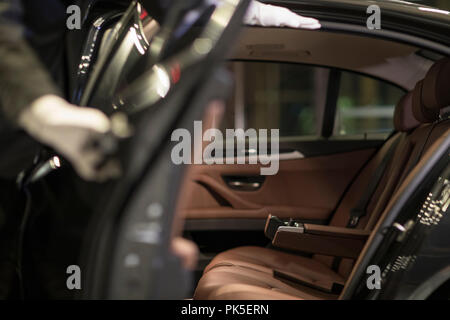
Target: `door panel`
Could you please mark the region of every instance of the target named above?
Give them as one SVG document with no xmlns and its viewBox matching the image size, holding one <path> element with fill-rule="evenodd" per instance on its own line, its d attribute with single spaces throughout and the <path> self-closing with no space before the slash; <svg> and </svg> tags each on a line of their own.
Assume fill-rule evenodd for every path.
<svg viewBox="0 0 450 320">
<path fill-rule="evenodd" d="M 263 176 L 259 181 L 261 164 L 190 165 L 186 179 L 183 198 L 180 207 L 187 219 L 197 220 L 212 219 L 265 219 L 269 213 L 282 218 L 293 218 L 304 220 L 326 221 L 337 205 L 346 188 L 359 170 L 374 152 L 373 148 L 331 155 L 289 160 L 281 160 L 278 174 L 271 176 Z M 254 190 L 238 190 L 235 185 L 230 185 L 230 181 L 239 183 L 259 184 Z M 240 225 L 238 220 L 235 225 Z"/>
</svg>

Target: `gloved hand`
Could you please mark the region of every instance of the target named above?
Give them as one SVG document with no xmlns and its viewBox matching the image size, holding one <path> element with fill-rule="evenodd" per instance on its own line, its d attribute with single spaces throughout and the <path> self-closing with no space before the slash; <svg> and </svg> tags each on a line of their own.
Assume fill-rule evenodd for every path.
<svg viewBox="0 0 450 320">
<path fill-rule="evenodd" d="M 309 29 L 319 29 L 321 26 L 317 19 L 300 16 L 286 8 L 270 5 L 263 4 L 257 1 L 252 1 L 247 11 L 244 21 L 245 24 L 269 27 L 285 27 Z"/>
<path fill-rule="evenodd" d="M 194 270 L 197 265 L 199 253 L 199 249 L 195 243 L 189 240 L 179 237 L 177 237 L 172 240 L 171 247 L 172 252 L 181 259 L 181 261 L 184 267 L 189 270 Z"/>
<path fill-rule="evenodd" d="M 120 175 L 120 169 L 119 164 L 112 160 L 106 162 L 101 168 L 96 168 L 103 159 L 103 156 L 100 150 L 89 146 L 92 139 L 99 138 L 110 130 L 111 126 L 109 118 L 99 110 L 71 105 L 63 99 L 53 95 L 46 95 L 33 102 L 30 107 L 24 110 L 19 117 L 19 125 L 23 128 L 33 137 L 40 142 L 53 148 L 63 156 L 69 160 L 79 175 L 86 180 L 93 180 L 102 181 Z"/>
</svg>

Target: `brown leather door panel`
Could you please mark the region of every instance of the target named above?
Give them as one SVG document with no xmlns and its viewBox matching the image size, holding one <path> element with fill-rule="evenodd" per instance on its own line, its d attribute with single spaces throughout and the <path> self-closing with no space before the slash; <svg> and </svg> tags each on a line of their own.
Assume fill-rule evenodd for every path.
<svg viewBox="0 0 450 320">
<path fill-rule="evenodd" d="M 375 149 L 365 149 L 356 151 L 330 155 L 290 160 L 281 160 L 278 173 L 272 176 L 265 176 L 260 186 L 254 191 L 243 191 L 234 189 L 225 181 L 224 177 L 259 177 L 261 165 L 242 164 L 224 165 L 190 165 L 186 178 L 181 202 L 179 207 L 187 219 L 265 219 L 269 213 L 282 218 L 293 218 L 309 220 L 326 220 L 333 211 L 348 185 L 356 174 L 373 153 Z"/>
</svg>

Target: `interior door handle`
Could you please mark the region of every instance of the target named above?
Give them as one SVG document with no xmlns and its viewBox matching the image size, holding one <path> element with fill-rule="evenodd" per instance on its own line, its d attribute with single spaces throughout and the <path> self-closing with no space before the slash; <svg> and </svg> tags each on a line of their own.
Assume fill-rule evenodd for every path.
<svg viewBox="0 0 450 320">
<path fill-rule="evenodd" d="M 254 182 L 234 181 L 229 181 L 228 184 L 231 188 L 238 190 L 245 191 L 254 191 L 260 188 L 261 187 L 261 183 L 259 182 Z"/>
</svg>

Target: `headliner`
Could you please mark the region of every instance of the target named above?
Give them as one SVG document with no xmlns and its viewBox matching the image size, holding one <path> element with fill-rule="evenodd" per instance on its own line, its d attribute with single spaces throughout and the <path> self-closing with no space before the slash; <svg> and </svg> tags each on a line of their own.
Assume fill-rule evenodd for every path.
<svg viewBox="0 0 450 320">
<path fill-rule="evenodd" d="M 321 30 L 316 31 L 282 28 L 245 27 L 230 57 L 231 59 L 291 62 L 310 64 L 333 67 L 359 72 L 386 80 L 408 90 L 412 90 L 416 82 L 422 79 L 433 62 L 416 54 L 419 48 L 409 45 L 367 36 L 330 32 Z"/>
</svg>

